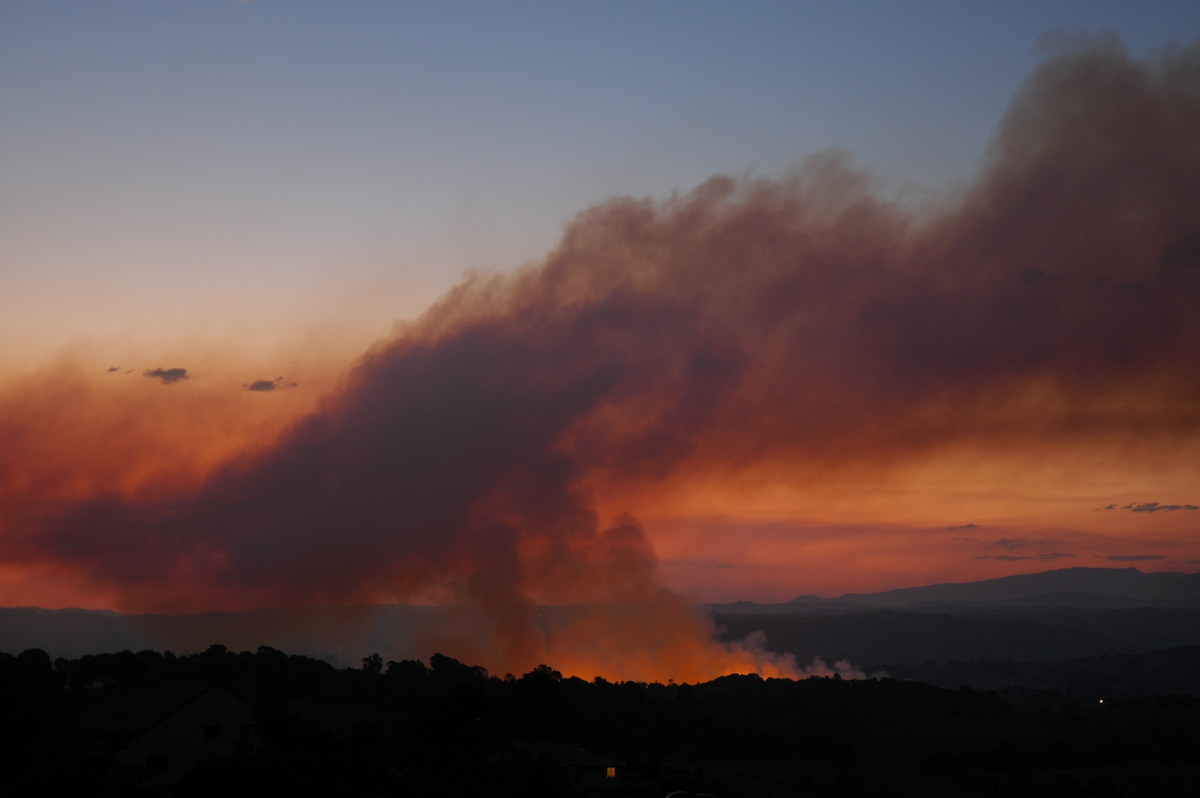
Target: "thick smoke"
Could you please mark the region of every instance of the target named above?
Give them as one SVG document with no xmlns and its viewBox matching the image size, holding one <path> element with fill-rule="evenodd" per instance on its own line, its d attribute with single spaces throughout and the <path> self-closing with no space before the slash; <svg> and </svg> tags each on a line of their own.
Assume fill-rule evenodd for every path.
<svg viewBox="0 0 1200 798">
<path fill-rule="evenodd" d="M 488 667 L 517 671 L 547 660 L 579 674 L 692 678 L 740 668 L 794 674 L 795 662 L 773 661 L 753 642 L 732 651 L 710 642 L 708 625 L 657 584 L 655 555 L 636 518 L 600 516 L 596 498 L 677 475 L 766 469 L 794 477 L 837 468 L 889 469 L 955 445 L 1014 447 L 1044 442 L 1195 434 L 1200 416 L 1200 47 L 1174 50 L 1148 62 L 1134 62 L 1111 44 L 1080 49 L 1044 64 L 1015 99 L 976 183 L 950 207 L 920 213 L 883 198 L 842 155 L 817 155 L 781 179 L 717 177 L 668 200 L 617 198 L 580 213 L 542 264 L 513 275 L 468 278 L 414 324 L 366 354 L 336 390 L 268 447 L 224 465 L 174 507 L 102 492 L 48 510 L 36 489 L 3 514 L 6 558 L 60 563 L 118 591 L 131 606 L 184 610 L 215 601 L 231 606 L 389 601 L 434 594 L 484 610 L 459 642 Z M 537 608 L 551 603 L 596 608 L 547 620 Z"/>
</svg>

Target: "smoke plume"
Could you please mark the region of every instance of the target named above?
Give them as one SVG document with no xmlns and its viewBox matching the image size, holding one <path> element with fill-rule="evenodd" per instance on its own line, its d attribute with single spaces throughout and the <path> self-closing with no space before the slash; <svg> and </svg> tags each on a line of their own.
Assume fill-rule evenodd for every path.
<svg viewBox="0 0 1200 798">
<path fill-rule="evenodd" d="M 776 471 L 798 481 L 829 468 L 892 470 L 934 451 L 966 445 L 1003 449 L 1056 441 L 1195 435 L 1200 418 L 1200 47 L 1180 48 L 1139 63 L 1110 43 L 1077 49 L 1044 64 L 1016 97 L 971 188 L 944 208 L 918 211 L 887 199 L 842 154 L 817 155 L 778 179 L 714 177 L 693 190 L 663 200 L 615 198 L 578 214 L 544 262 L 514 274 L 468 277 L 418 320 L 364 354 L 333 393 L 271 441 L 209 470 L 203 480 L 167 490 L 146 476 L 135 490 L 21 483 L 19 457 L 36 457 L 37 440 L 2 455 L 6 498 L 1 517 L 5 560 L 55 566 L 114 592 L 127 607 L 160 609 L 396 601 L 430 595 L 483 610 L 457 643 L 489 668 L 521 672 L 541 661 L 587 676 L 698 678 L 737 669 L 796 674 L 795 663 L 771 658 L 756 640 L 731 650 L 712 642 L 709 624 L 658 584 L 654 551 L 636 518 L 599 509 L 620 505 L 621 490 L 691 474 Z M 547 620 L 538 607 L 571 604 L 593 609 Z"/>
</svg>

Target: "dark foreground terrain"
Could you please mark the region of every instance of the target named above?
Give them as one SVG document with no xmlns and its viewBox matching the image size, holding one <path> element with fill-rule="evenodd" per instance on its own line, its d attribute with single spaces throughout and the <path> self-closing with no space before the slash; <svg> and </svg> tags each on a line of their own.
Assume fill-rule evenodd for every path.
<svg viewBox="0 0 1200 798">
<path fill-rule="evenodd" d="M 187 657 L 145 650 L 53 660 L 38 648 L 0 657 L 0 795 L 108 795 L 613 796 L 664 796 L 675 789 L 731 796 L 918 795 L 1048 796 L 1193 795 L 1200 780 L 1200 697 L 1125 693 L 1121 699 L 1081 698 L 1053 688 L 1000 692 L 968 688 L 948 689 L 900 679 L 795 681 L 733 675 L 697 685 L 624 683 L 566 678 L 545 665 L 519 677 L 497 677 L 446 656 L 386 663 L 374 654 L 353 670 L 266 647 L 237 653 L 216 646 Z M 1180 649 L 1175 656 L 1196 658 L 1196 649 Z"/>
</svg>

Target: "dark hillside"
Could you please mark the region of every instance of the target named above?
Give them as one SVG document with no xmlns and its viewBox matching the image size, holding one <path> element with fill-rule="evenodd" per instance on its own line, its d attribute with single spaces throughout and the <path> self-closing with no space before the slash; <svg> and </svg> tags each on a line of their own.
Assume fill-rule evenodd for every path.
<svg viewBox="0 0 1200 798">
<path fill-rule="evenodd" d="M 1200 699 L 1185 697 L 1077 706 L 1031 694 L 1013 702 L 994 692 L 941 688 L 915 681 L 816 679 L 797 681 L 732 675 L 694 686 L 564 678 L 549 666 L 504 679 L 445 656 L 388 663 L 373 655 L 353 670 L 267 648 L 236 653 L 216 645 L 201 653 L 182 657 L 148 650 L 53 660 L 39 650 L 0 656 L 0 727 L 5 730 L 3 794 L 198 795 L 379 795 L 662 796 L 674 790 L 705 791 L 719 796 L 834 795 L 1190 795 L 1200 770 Z M 155 731 L 186 715 L 186 706 L 145 729 L 129 726 L 123 707 L 153 708 L 147 699 L 186 696 L 219 696 L 232 710 L 252 712 L 253 723 L 241 725 L 237 745 L 190 761 L 177 779 L 165 780 L 166 755 L 154 754 Z M 192 746 L 213 745 L 222 738 L 220 715 L 195 727 Z"/>
<path fill-rule="evenodd" d="M 1079 609 L 1072 607 L 960 607 L 953 609 L 907 610 L 863 609 L 835 614 L 716 614 L 715 619 L 724 639 L 739 639 L 752 632 L 762 629 L 770 649 L 794 654 L 803 663 L 819 655 L 826 660 L 847 659 L 861 668 L 888 663 L 922 663 L 927 661 L 1001 659 L 1034 661 L 1096 656 L 1114 653 L 1143 653 L 1200 642 L 1200 610 L 1152 608 L 1108 609 Z"/>
</svg>

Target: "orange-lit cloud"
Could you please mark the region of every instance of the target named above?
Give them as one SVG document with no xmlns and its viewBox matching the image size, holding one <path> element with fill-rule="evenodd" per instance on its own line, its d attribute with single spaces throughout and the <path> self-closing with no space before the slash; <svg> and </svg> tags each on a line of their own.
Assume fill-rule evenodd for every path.
<svg viewBox="0 0 1200 798">
<path fill-rule="evenodd" d="M 550 656 L 571 672 L 642 673 L 666 660 L 689 676 L 746 667 L 794 669 L 746 646 L 728 651 L 708 641 L 706 625 L 661 585 L 659 555 L 680 567 L 692 532 L 646 533 L 642 523 L 692 517 L 801 518 L 785 535 L 744 535 L 731 523 L 701 559 L 715 569 L 746 547 L 738 566 L 760 568 L 784 552 L 814 575 L 837 562 L 886 574 L 943 574 L 995 556 L 1050 563 L 1074 555 L 1086 532 L 1042 536 L 1004 516 L 1013 492 L 1047 500 L 1047 526 L 1062 522 L 1053 495 L 1089 496 L 1089 509 L 1119 500 L 1141 484 L 1098 495 L 1133 472 L 1163 472 L 1166 486 L 1193 484 L 1200 460 L 1200 190 L 1198 47 L 1174 51 L 1150 63 L 1134 62 L 1108 44 L 1069 54 L 1044 65 L 1015 99 L 977 182 L 949 207 L 920 213 L 886 200 L 840 155 L 819 155 L 781 179 L 717 177 L 668 201 L 616 198 L 579 214 L 543 263 L 512 275 L 468 278 L 396 338 L 376 344 L 321 401 L 267 417 L 249 407 L 282 380 L 234 382 L 251 390 L 198 392 L 199 368 L 158 367 L 120 396 L 65 367 L 10 386 L 4 394 L 3 515 L 5 561 L 60 569 L 135 608 L 169 609 L 389 601 L 432 593 L 487 609 L 491 638 L 479 661 L 516 672 Z M 568 634 L 539 627 L 536 607 L 556 603 L 655 609 L 574 617 Z M 1176 557 L 1130 545 L 1128 552 L 1093 546 L 1090 557 Z M 1193 495 L 1162 493 L 1160 509 L 1188 507 Z M 1020 550 L 994 541 L 1036 540 Z M 983 543 L 959 546 L 965 529 Z M 1081 491 L 1081 474 L 1099 481 Z"/>
</svg>

